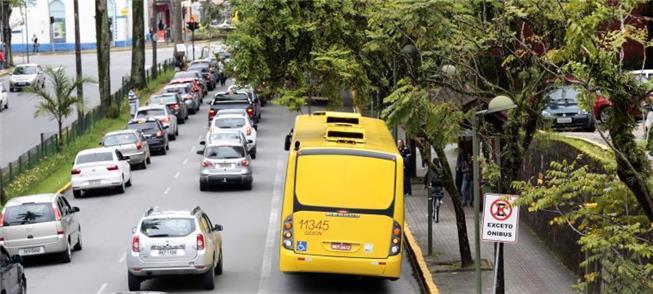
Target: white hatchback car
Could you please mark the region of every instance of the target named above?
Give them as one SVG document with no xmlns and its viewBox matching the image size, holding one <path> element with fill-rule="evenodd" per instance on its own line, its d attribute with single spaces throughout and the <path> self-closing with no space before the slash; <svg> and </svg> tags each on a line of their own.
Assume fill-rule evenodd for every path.
<svg viewBox="0 0 653 294">
<path fill-rule="evenodd" d="M 226 114 L 215 118 L 211 121 L 211 125 L 209 129 L 209 133 L 222 129 L 237 129 L 241 131 L 245 136 L 247 140 L 247 146 L 251 157 L 254 159 L 256 158 L 256 153 L 257 147 L 256 146 L 257 131 L 251 123 L 250 119 L 238 114 Z"/>
<path fill-rule="evenodd" d="M 112 188 L 116 188 L 119 193 L 125 193 L 125 186 L 131 186 L 132 175 L 128 156 L 123 156 L 120 151 L 114 148 L 96 148 L 80 151 L 76 156 L 71 173 L 71 181 L 74 198 L 81 197 L 84 191 L 93 189 Z"/>
<path fill-rule="evenodd" d="M 4 110 L 8 109 L 8 96 L 7 91 L 1 83 L 0 86 L 0 112 Z"/>
</svg>

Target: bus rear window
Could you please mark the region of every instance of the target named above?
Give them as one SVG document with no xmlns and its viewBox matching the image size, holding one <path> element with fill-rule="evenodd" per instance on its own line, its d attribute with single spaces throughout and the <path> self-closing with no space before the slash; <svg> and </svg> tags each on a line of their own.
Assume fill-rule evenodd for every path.
<svg viewBox="0 0 653 294">
<path fill-rule="evenodd" d="M 395 165 L 394 161 L 369 157 L 341 155 L 305 155 L 298 158 L 295 185 L 295 193 L 300 203 L 304 205 L 324 207 L 359 209 L 385 209 L 390 206 L 394 198 L 395 180 Z"/>
</svg>

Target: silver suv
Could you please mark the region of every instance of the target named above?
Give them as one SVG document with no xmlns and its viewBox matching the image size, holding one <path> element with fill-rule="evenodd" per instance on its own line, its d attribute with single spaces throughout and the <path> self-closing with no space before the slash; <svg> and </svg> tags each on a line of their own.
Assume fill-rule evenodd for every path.
<svg viewBox="0 0 653 294">
<path fill-rule="evenodd" d="M 159 276 L 180 275 L 201 275 L 203 287 L 208 290 L 214 289 L 214 276 L 222 273 L 223 264 L 222 249 L 221 225 L 213 225 L 209 218 L 201 208 L 198 206 L 191 210 L 174 211 L 168 210 L 161 210 L 155 207 L 148 209 L 134 229 L 131 246 L 127 259 L 128 275 L 128 285 L 130 291 L 138 291 L 143 280 Z"/>
<path fill-rule="evenodd" d="M 77 215 L 79 208 L 70 206 L 65 197 L 58 194 L 42 194 L 18 197 L 10 199 L 5 205 L 2 211 L 2 217 L 0 221 L 0 244 L 4 246 L 11 255 L 16 254 L 23 256 L 28 256 L 55 253 L 59 253 L 62 261 L 66 263 L 71 261 L 72 250 L 82 250 L 81 228 Z"/>
<path fill-rule="evenodd" d="M 200 191 L 206 191 L 212 185 L 244 185 L 246 190 L 252 190 L 253 176 L 251 165 L 251 158 L 243 142 L 236 140 L 220 140 L 212 142 L 202 150 L 197 151 L 198 154 L 203 155 L 203 159 L 200 164 Z"/>
</svg>

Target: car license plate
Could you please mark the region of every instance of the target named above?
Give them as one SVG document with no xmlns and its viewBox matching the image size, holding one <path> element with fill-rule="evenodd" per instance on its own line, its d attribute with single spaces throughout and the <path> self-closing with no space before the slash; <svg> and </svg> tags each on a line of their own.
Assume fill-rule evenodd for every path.
<svg viewBox="0 0 653 294">
<path fill-rule="evenodd" d="M 43 247 L 29 247 L 31 248 L 27 248 L 19 249 L 19 255 L 31 255 L 43 253 L 44 251 Z"/>
<path fill-rule="evenodd" d="M 559 123 L 572 123 L 572 118 L 570 117 L 560 117 L 556 119 L 556 122 Z"/>
<path fill-rule="evenodd" d="M 344 251 L 351 251 L 352 247 L 352 245 L 348 243 L 331 243 L 331 249 L 335 250 Z"/>
<path fill-rule="evenodd" d="M 177 254 L 177 249 L 160 249 L 162 250 L 158 250 L 158 255 L 161 256 L 176 256 Z"/>
<path fill-rule="evenodd" d="M 101 180 L 90 180 L 89 183 L 91 185 L 96 185 L 101 183 Z"/>
<path fill-rule="evenodd" d="M 228 163 L 220 163 L 218 166 L 222 168 L 231 168 L 232 166 L 232 164 Z"/>
</svg>

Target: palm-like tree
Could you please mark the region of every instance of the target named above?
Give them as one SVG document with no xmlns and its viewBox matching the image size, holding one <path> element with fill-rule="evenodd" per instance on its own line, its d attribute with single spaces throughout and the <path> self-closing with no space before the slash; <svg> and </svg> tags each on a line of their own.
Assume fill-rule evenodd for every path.
<svg viewBox="0 0 653 294">
<path fill-rule="evenodd" d="M 51 91 L 44 87 L 31 86 L 25 89 L 25 91 L 36 95 L 39 99 L 34 114 L 35 117 L 48 116 L 53 120 L 57 120 L 58 130 L 58 151 L 62 150 L 63 141 L 62 133 L 64 119 L 68 117 L 73 111 L 73 107 L 77 105 L 83 105 L 82 101 L 83 97 L 78 97 L 73 94 L 78 87 L 82 87 L 84 83 L 92 82 L 92 79 L 85 77 L 78 79 L 71 79 L 65 73 L 62 67 L 54 69 L 50 67 L 45 67 L 45 73 L 48 81 L 51 86 Z"/>
</svg>

